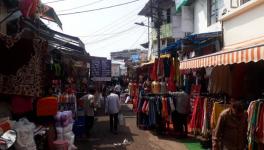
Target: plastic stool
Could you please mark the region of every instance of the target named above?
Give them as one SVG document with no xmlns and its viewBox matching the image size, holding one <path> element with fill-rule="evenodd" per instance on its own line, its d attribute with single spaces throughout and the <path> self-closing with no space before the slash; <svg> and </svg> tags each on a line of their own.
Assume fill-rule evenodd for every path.
<svg viewBox="0 0 264 150">
<path fill-rule="evenodd" d="M 57 140 L 53 142 L 54 145 L 56 150 L 68 150 L 69 144 L 67 141 L 63 140 Z"/>
</svg>

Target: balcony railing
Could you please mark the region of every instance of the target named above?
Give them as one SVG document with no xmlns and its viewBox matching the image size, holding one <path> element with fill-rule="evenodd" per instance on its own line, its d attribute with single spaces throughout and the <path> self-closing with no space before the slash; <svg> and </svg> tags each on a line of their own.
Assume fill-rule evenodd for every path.
<svg viewBox="0 0 264 150">
<path fill-rule="evenodd" d="M 171 23 L 167 23 L 167 24 L 162 25 L 160 30 L 161 32 L 160 38 L 162 39 L 165 38 L 172 37 L 172 30 Z M 157 33 L 155 29 L 153 29 L 152 32 L 152 40 L 157 40 Z"/>
</svg>

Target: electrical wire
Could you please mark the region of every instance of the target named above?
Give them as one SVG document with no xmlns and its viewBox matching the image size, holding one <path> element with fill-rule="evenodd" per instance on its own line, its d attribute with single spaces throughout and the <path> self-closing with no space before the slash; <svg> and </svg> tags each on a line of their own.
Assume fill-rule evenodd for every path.
<svg viewBox="0 0 264 150">
<path fill-rule="evenodd" d="M 132 48 L 137 44 L 137 43 L 143 36 L 147 31 L 145 29 L 142 33 L 143 34 L 140 34 L 139 38 L 129 47 Z"/>
<path fill-rule="evenodd" d="M 125 5 L 139 1 L 140 0 L 133 0 L 135 1 L 125 2 L 127 3 L 122 3 L 118 4 L 105 7 L 103 7 L 95 9 L 81 11 L 66 13 L 58 14 L 58 16 L 67 15 L 71 15 L 83 13 L 95 11 L 107 9 L 116 7 Z"/>
<path fill-rule="evenodd" d="M 118 32 L 123 29 L 125 29 L 130 26 L 133 25 L 132 22 L 137 20 L 140 18 L 136 18 L 136 15 L 133 20 L 127 20 L 120 23 L 114 24 L 113 26 L 109 26 L 105 28 L 101 29 L 103 30 L 99 30 L 96 32 L 93 33 L 96 34 L 105 34 L 113 32 L 114 34 L 114 32 Z M 91 38 L 94 39 L 94 38 L 96 39 L 100 38 L 99 39 L 101 38 L 97 36 L 97 37 L 89 37 L 89 40 L 91 40 Z M 85 38 L 87 38 L 86 36 Z"/>
<path fill-rule="evenodd" d="M 85 7 L 93 5 L 101 2 L 105 0 L 99 0 L 94 2 L 93 2 L 83 5 L 71 8 L 67 9 L 59 10 L 56 12 L 62 12 L 66 11 L 73 10 Z"/>
<path fill-rule="evenodd" d="M 77 37 L 90 37 L 93 36 L 93 37 L 96 37 L 96 36 L 108 36 L 108 35 L 115 35 L 127 31 L 128 29 L 123 30 L 118 32 L 115 32 L 115 33 L 106 33 L 106 34 L 85 35 L 85 36 L 77 36 Z M 132 27 L 133 29 L 134 27 Z M 129 29 L 130 29 L 130 28 Z"/>
<path fill-rule="evenodd" d="M 89 45 L 93 44 L 96 44 L 103 41 L 108 40 L 111 38 L 113 38 L 113 37 L 122 35 L 123 33 L 127 33 L 126 32 L 131 30 L 134 29 L 139 28 L 136 26 L 132 26 L 134 27 L 131 27 L 121 32 L 120 32 L 117 34 L 110 36 L 107 37 L 99 40 L 90 42 L 86 42 L 85 45 L 91 44 Z"/>
<path fill-rule="evenodd" d="M 130 11 L 122 16 L 114 20 L 110 23 L 100 28 L 92 33 L 90 34 L 98 34 L 98 32 L 101 33 L 103 33 L 107 31 L 108 33 L 111 29 L 112 30 L 118 27 L 118 29 L 120 29 L 119 26 L 122 25 L 122 22 L 123 24 L 125 19 L 127 21 L 128 19 L 126 18 L 130 18 L 131 19 L 132 16 L 139 11 L 140 7 L 138 5 L 135 10 L 134 8 L 132 11 Z M 129 22 L 130 23 L 132 21 L 129 21 Z"/>
<path fill-rule="evenodd" d="M 52 1 L 44 3 L 45 4 L 54 3 L 64 1 L 66 0 L 55 0 L 53 1 Z"/>
</svg>

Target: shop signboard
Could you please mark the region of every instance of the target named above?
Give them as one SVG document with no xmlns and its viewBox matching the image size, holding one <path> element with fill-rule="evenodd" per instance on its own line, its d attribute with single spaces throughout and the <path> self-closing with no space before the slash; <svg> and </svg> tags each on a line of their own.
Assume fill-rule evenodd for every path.
<svg viewBox="0 0 264 150">
<path fill-rule="evenodd" d="M 96 57 L 92 57 L 90 66 L 91 68 L 91 80 L 96 81 L 111 81 L 111 60 L 107 60 L 106 58 Z"/>
</svg>

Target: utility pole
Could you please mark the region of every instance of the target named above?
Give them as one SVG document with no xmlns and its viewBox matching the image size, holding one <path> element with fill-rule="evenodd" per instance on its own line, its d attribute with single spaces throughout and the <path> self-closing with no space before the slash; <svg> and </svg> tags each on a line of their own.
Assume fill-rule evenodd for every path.
<svg viewBox="0 0 264 150">
<path fill-rule="evenodd" d="M 160 58 L 160 51 L 161 47 L 160 38 L 161 31 L 160 30 L 162 24 L 162 20 L 161 15 L 162 17 L 162 12 L 160 7 L 160 3 L 159 5 L 160 1 L 159 0 L 150 0 L 151 14 L 151 19 L 154 23 L 154 26 L 156 30 L 157 35 L 156 39 L 157 37 L 157 48 L 158 58 Z M 157 16 L 154 16 L 153 9 L 154 8 L 156 9 L 155 13 L 156 11 Z M 154 1 L 154 5 L 155 4 L 153 8 L 153 1 Z"/>
</svg>

